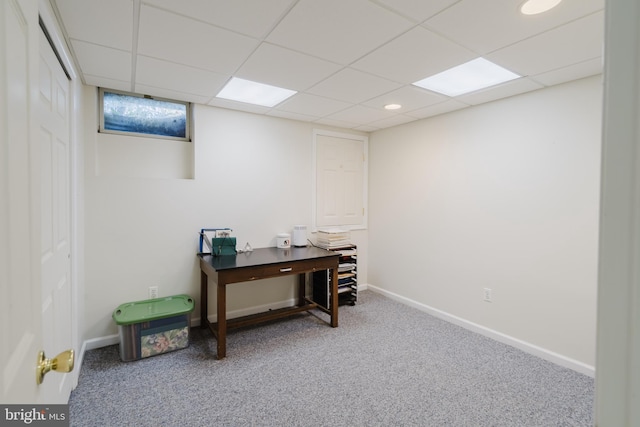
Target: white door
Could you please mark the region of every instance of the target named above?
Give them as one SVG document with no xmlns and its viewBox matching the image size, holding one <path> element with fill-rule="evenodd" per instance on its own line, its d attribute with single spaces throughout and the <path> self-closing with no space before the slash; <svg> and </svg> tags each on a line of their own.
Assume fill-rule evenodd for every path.
<svg viewBox="0 0 640 427">
<path fill-rule="evenodd" d="M 0 275 L 2 282 L 0 299 L 1 333 L 0 357 L 1 403 L 36 403 L 39 399 L 39 390 L 35 380 L 35 370 L 37 355 L 41 348 L 41 308 L 39 230 L 39 182 L 33 178 L 39 173 L 30 166 L 37 164 L 37 139 L 31 113 L 38 102 L 33 91 L 36 87 L 38 38 L 37 3 L 32 1 L 2 0 L 0 4 L 0 61 L 5 66 L 0 66 Z"/>
<path fill-rule="evenodd" d="M 50 372 L 39 387 L 36 382 L 36 366 L 39 351 L 44 350 L 48 359 L 71 346 L 70 228 L 69 171 L 69 84 L 38 25 L 38 3 L 31 0 L 0 0 L 0 125 L 0 289 L 0 402 L 7 404 L 67 403 L 74 377 Z"/>
<path fill-rule="evenodd" d="M 316 172 L 315 225 L 319 227 L 345 225 L 362 227 L 366 225 L 365 206 L 366 178 L 366 138 L 353 135 L 346 135 L 331 133 L 315 133 L 315 153 L 316 159 L 315 168 Z"/>
<path fill-rule="evenodd" d="M 48 357 L 54 357 L 59 353 L 72 348 L 71 265 L 70 210 L 70 83 L 45 35 L 40 30 L 39 95 L 38 118 L 39 132 L 41 193 L 40 197 L 41 227 L 40 257 L 42 276 L 42 316 L 43 347 Z M 73 384 L 73 376 L 51 373 L 42 384 L 43 403 L 67 403 Z"/>
</svg>

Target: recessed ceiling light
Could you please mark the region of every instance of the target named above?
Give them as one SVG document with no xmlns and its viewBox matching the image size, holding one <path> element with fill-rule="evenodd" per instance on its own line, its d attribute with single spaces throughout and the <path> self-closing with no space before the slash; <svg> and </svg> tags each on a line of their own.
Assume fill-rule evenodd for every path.
<svg viewBox="0 0 640 427">
<path fill-rule="evenodd" d="M 387 110 L 396 110 L 401 108 L 402 106 L 399 104 L 388 104 L 383 107 Z"/>
<path fill-rule="evenodd" d="M 521 77 L 518 75 L 495 64 L 483 58 L 478 58 L 442 72 L 414 83 L 414 85 L 452 97 L 489 87 Z"/>
<path fill-rule="evenodd" d="M 298 92 L 295 91 L 274 86 L 233 77 L 215 97 L 236 101 L 258 105 L 269 107 L 273 107 Z"/>
<path fill-rule="evenodd" d="M 527 0 L 521 5 L 520 10 L 522 14 L 529 15 L 533 15 L 545 12 L 553 8 L 559 4 L 563 0 Z"/>
</svg>

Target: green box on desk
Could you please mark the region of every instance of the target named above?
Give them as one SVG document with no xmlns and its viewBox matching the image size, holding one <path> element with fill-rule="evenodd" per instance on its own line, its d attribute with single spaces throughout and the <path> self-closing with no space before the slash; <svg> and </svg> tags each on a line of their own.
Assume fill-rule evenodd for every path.
<svg viewBox="0 0 640 427">
<path fill-rule="evenodd" d="M 194 300 L 187 295 L 176 295 L 167 297 L 126 303 L 119 306 L 113 313 L 112 317 L 118 326 L 120 343 L 120 356 L 123 361 L 131 361 L 152 356 L 187 347 L 189 345 L 190 315 L 194 308 Z"/>
</svg>

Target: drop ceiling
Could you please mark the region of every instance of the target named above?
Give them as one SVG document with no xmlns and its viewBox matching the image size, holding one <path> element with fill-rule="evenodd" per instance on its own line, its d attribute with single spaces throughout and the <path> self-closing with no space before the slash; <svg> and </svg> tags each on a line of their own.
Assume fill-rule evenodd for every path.
<svg viewBox="0 0 640 427">
<path fill-rule="evenodd" d="M 369 132 L 601 73 L 604 32 L 604 0 L 564 0 L 555 9 L 539 15 L 526 16 L 519 13 L 520 0 L 134 0 L 51 0 L 84 83 L 96 86 Z M 524 77 L 491 88 L 456 97 L 449 97 L 416 87 L 412 83 L 478 57 L 483 57 Z M 297 94 L 272 108 L 263 107 L 220 99 L 215 96 L 233 76 L 294 90 Z M 399 110 L 388 111 L 383 108 L 388 103 L 402 104 Z"/>
</svg>

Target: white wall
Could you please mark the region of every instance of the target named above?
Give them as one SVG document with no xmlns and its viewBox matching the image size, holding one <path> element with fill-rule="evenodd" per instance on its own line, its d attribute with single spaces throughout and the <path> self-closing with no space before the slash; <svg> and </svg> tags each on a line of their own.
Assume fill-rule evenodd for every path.
<svg viewBox="0 0 640 427">
<path fill-rule="evenodd" d="M 589 366 L 594 366 L 599 162 L 600 156 L 601 88 L 600 77 L 586 79 L 370 134 L 369 188 L 369 230 L 351 232 L 360 249 L 359 276 L 360 281 Z M 166 141 L 160 142 L 157 153 L 139 157 L 142 148 L 153 151 L 152 140 L 134 138 L 109 146 L 110 136 L 97 134 L 96 89 L 85 88 L 87 126 L 85 151 L 86 291 L 85 338 L 98 338 L 117 333 L 110 314 L 120 303 L 147 298 L 148 286 L 159 286 L 161 296 L 185 292 L 199 298 L 199 271 L 196 258 L 197 230 L 203 227 L 229 226 L 235 230 L 240 248 L 249 240 L 253 247 L 274 246 L 274 235 L 299 223 L 311 225 L 311 198 L 312 124 L 196 105 L 194 142 L 191 148 L 179 149 L 175 165 L 167 163 Z M 292 297 L 292 277 L 272 283 L 257 282 L 240 285 L 229 292 L 229 310 L 238 313 L 274 306 Z M 492 289 L 493 303 L 482 302 L 484 286 Z M 194 157 L 192 167 L 185 166 L 185 153 Z M 211 295 L 210 314 L 215 316 L 215 295 Z M 137 155 L 136 162 L 120 161 Z"/>
<path fill-rule="evenodd" d="M 275 235 L 280 232 L 291 232 L 293 225 L 311 224 L 312 158 L 312 124 L 197 105 L 194 112 L 195 128 L 193 145 L 142 138 L 119 138 L 97 133 L 97 110 L 87 112 L 86 157 L 86 338 L 106 337 L 118 332 L 110 314 L 123 302 L 147 299 L 149 286 L 158 286 L 160 296 L 188 293 L 197 299 L 193 318 L 199 318 L 200 273 L 196 257 L 199 229 L 218 227 L 232 227 L 240 249 L 248 241 L 254 248 L 275 246 Z M 228 311 L 241 314 L 248 311 L 273 307 L 293 297 L 294 276 L 235 285 L 228 289 Z M 85 104 L 90 108 L 97 108 L 97 92 L 95 88 L 85 88 Z M 366 252 L 366 231 L 352 233 L 353 240 Z M 215 292 L 210 292 L 210 316 L 215 316 Z M 192 165 L 185 161 L 185 155 L 191 156 Z M 178 178 L 190 175 L 193 179 Z M 366 281 L 366 273 L 359 278 Z"/>
<path fill-rule="evenodd" d="M 373 133 L 370 137 L 370 194 L 368 283 L 385 291 L 436 310 L 590 367 L 595 363 L 596 300 L 601 108 L 601 76 L 581 80 Z M 484 287 L 492 289 L 493 303 L 483 302 Z"/>
</svg>

